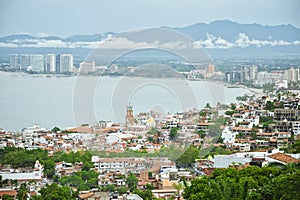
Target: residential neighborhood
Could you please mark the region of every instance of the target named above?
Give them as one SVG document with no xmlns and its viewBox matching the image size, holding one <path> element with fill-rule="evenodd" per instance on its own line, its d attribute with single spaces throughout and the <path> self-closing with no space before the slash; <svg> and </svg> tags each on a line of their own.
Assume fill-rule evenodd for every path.
<svg viewBox="0 0 300 200">
<path fill-rule="evenodd" d="M 43 151 L 53 164 L 49 168 L 49 161 L 37 160 L 41 157 L 37 155 L 32 166 L 28 165 L 22 161 L 14 163 L 4 159 L 0 163 L 1 186 L 0 196 L 9 195 L 16 197 L 18 189 L 25 183 L 30 197 L 38 195 L 42 188 L 54 183 L 64 186 L 71 186 L 79 199 L 141 199 L 138 192 L 132 191 L 149 191 L 152 197 L 165 199 L 173 197 L 182 198 L 183 188 L 177 187 L 183 184 L 190 185 L 192 181 L 204 176 L 209 176 L 218 168 L 224 169 L 229 168 L 244 169 L 250 166 L 264 167 L 276 163 L 284 165 L 299 163 L 300 159 L 299 145 L 300 133 L 300 94 L 287 90 L 260 95 L 247 95 L 239 97 L 237 101 L 228 105 L 219 104 L 215 106 L 207 105 L 201 110 L 193 109 L 180 113 L 168 113 L 164 115 L 154 112 L 134 114 L 134 110 L 132 105 L 127 106 L 125 113 L 125 124 L 107 121 L 99 121 L 92 125 L 84 124 L 78 127 L 61 130 L 56 126 L 51 130 L 43 128 L 36 124 L 31 127 L 25 128 L 18 132 L 12 132 L 1 129 L 0 136 L 0 151 L 17 152 L 22 150 L 26 152 Z M 79 176 L 86 181 L 86 185 L 76 184 L 74 178 Z M 86 158 L 81 160 L 77 155 L 81 155 Z M 92 176 L 86 180 L 84 176 Z M 146 195 L 142 192 L 141 196 Z"/>
</svg>

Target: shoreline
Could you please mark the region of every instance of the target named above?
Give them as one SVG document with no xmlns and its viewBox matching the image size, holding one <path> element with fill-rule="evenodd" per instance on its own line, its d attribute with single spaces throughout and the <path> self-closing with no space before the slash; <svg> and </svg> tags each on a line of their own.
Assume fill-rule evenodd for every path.
<svg viewBox="0 0 300 200">
<path fill-rule="evenodd" d="M 118 76 L 100 75 L 96 75 L 76 74 L 69 75 L 61 74 L 29 74 L 25 72 L 14 72 L 4 71 L 0 71 L 0 73 L 7 73 L 12 74 L 16 76 L 20 75 L 21 76 L 39 77 L 52 78 L 52 77 L 56 78 L 79 77 L 105 77 L 116 78 L 123 77 L 132 78 L 136 78 L 141 79 L 139 78 L 156 79 L 161 79 L 178 80 L 197 81 L 201 81 L 213 83 L 228 88 L 240 88 L 248 90 L 249 92 L 253 94 L 257 97 L 259 96 L 263 96 L 264 94 L 262 89 L 248 87 L 244 85 L 233 84 L 226 82 L 218 81 L 209 79 L 193 80 L 184 79 L 179 77 L 153 77 L 133 76 Z"/>
<path fill-rule="evenodd" d="M 264 89 L 252 88 L 248 87 L 244 85 L 233 84 L 225 82 L 218 81 L 212 80 L 204 80 L 206 81 L 217 84 L 217 85 L 221 85 L 227 88 L 240 88 L 245 89 L 247 90 L 255 96 L 257 97 L 262 96 L 264 95 L 263 90 Z"/>
</svg>

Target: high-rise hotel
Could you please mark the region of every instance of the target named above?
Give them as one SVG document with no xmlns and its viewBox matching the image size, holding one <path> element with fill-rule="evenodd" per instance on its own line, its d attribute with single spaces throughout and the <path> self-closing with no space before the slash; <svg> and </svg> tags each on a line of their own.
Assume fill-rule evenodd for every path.
<svg viewBox="0 0 300 200">
<path fill-rule="evenodd" d="M 70 72 L 72 70 L 73 66 L 73 55 L 71 54 L 60 54 L 62 55 L 58 55 L 56 61 L 56 72 L 59 73 L 63 73 Z"/>
<path fill-rule="evenodd" d="M 10 57 L 10 68 L 14 70 L 18 70 L 19 68 L 19 61 L 18 54 L 11 54 Z"/>
<path fill-rule="evenodd" d="M 30 64 L 32 71 L 37 72 L 44 72 L 44 55 L 40 54 L 31 54 L 30 57 Z"/>
<path fill-rule="evenodd" d="M 46 55 L 45 64 L 45 71 L 48 72 L 52 73 L 56 72 L 56 55 L 54 54 L 48 54 Z"/>
<path fill-rule="evenodd" d="M 20 57 L 20 68 L 21 70 L 25 69 L 26 70 L 29 65 L 30 67 L 30 56 L 27 54 L 21 54 Z"/>
</svg>

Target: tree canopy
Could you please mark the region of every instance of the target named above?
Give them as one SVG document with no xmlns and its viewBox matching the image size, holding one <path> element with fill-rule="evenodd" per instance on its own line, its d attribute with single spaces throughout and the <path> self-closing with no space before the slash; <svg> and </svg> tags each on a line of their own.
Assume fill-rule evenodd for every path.
<svg viewBox="0 0 300 200">
<path fill-rule="evenodd" d="M 300 184 L 300 173 L 299 164 L 292 167 L 287 167 L 289 170 L 276 167 L 264 167 L 260 168 L 255 166 L 251 166 L 241 170 L 238 170 L 234 168 L 220 169 L 216 169 L 210 177 L 203 177 L 193 180 L 191 185 L 185 189 L 184 196 L 185 199 L 193 200 L 210 199 L 218 199 L 222 200 L 229 199 L 253 199 L 257 200 L 264 199 L 270 200 L 275 199 L 285 199 L 289 200 L 300 199 L 300 190 L 299 192 Z"/>
<path fill-rule="evenodd" d="M 54 183 L 50 185 L 47 185 L 40 190 L 40 193 L 43 200 L 69 200 L 76 199 L 77 193 L 74 192 L 71 188 L 63 186 L 62 187 L 58 185 L 55 183 Z"/>
<path fill-rule="evenodd" d="M 199 158 L 199 150 L 198 148 L 191 145 L 192 146 L 189 146 L 186 150 L 176 161 L 177 165 L 180 166 L 189 166 L 196 161 L 194 160 L 198 158 Z"/>
</svg>

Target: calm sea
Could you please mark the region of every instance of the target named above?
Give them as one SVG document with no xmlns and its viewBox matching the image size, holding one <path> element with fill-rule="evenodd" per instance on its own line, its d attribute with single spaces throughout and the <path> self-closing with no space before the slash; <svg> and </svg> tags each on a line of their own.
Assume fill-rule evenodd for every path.
<svg viewBox="0 0 300 200">
<path fill-rule="evenodd" d="M 250 92 L 248 90 L 240 88 L 229 88 L 209 82 L 201 81 L 191 81 L 175 79 L 161 79 L 120 77 L 116 78 L 108 77 L 55 77 L 37 76 L 14 73 L 8 73 L 0 72 L 0 127 L 6 130 L 15 131 L 21 130 L 22 128 L 31 126 L 36 123 L 43 127 L 51 129 L 55 126 L 63 128 L 76 126 L 85 123 L 93 124 L 96 120 L 109 120 L 113 121 L 124 122 L 126 107 L 128 104 L 132 105 L 135 114 L 152 110 L 164 113 L 171 113 L 185 111 L 192 108 L 202 108 L 208 103 L 212 105 L 219 103 L 227 103 L 234 102 L 236 97 Z"/>
</svg>

